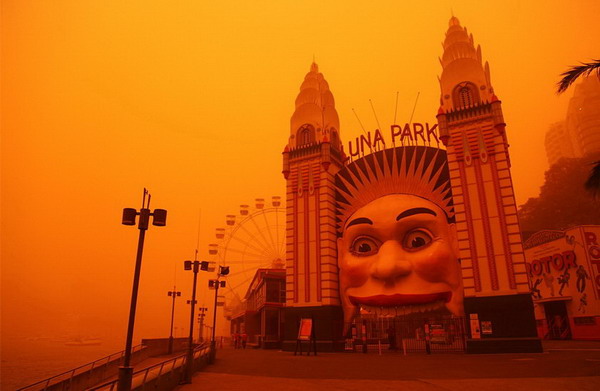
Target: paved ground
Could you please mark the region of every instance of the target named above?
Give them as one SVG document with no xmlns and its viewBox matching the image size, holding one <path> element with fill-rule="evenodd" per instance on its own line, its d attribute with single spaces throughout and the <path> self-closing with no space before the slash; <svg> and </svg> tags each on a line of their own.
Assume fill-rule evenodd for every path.
<svg viewBox="0 0 600 391">
<path fill-rule="evenodd" d="M 287 390 L 293 391 L 334 390 L 452 390 L 528 390 L 600 390 L 600 342 L 560 341 L 547 341 L 544 354 L 505 354 L 491 355 L 437 354 L 433 355 L 386 353 L 381 356 L 376 353 L 363 354 L 357 353 L 323 353 L 316 356 L 295 356 L 288 352 L 248 349 L 244 350 L 222 349 L 218 351 L 216 363 L 195 375 L 191 385 L 180 386 L 176 391 L 189 391 L 213 389 L 224 390 L 262 390 L 266 391 Z"/>
</svg>

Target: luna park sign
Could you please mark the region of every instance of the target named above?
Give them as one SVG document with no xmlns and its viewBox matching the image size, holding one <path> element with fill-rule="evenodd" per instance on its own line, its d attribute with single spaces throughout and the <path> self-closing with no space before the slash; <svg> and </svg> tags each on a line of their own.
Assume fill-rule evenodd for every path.
<svg viewBox="0 0 600 391">
<path fill-rule="evenodd" d="M 399 145 L 429 144 L 433 142 L 440 143 L 437 133 L 438 124 L 420 123 L 417 122 L 413 123 L 407 123 L 403 125 L 391 125 L 388 140 L 391 140 L 392 145 L 401 144 Z M 369 131 L 348 142 L 348 150 L 351 158 L 358 157 L 374 150 L 386 149 L 386 141 L 380 129 L 376 129 L 373 132 Z"/>
</svg>

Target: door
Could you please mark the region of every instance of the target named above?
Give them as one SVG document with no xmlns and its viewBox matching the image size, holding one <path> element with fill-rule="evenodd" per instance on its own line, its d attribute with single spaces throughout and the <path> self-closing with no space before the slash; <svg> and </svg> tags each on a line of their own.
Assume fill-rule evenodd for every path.
<svg viewBox="0 0 600 391">
<path fill-rule="evenodd" d="M 571 339 L 571 334 L 568 316 L 565 301 L 556 301 L 552 302 L 548 302 L 544 303 L 545 314 L 548 326 L 548 333 L 544 338 L 559 340 Z"/>
</svg>

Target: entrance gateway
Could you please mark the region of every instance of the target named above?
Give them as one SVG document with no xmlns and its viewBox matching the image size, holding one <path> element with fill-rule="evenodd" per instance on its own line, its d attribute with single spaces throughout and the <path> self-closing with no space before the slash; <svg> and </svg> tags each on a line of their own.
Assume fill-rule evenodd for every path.
<svg viewBox="0 0 600 391">
<path fill-rule="evenodd" d="M 348 338 L 362 339 L 364 327 L 366 340 L 395 335 L 396 341 L 421 341 L 420 325 L 411 323 L 418 315 L 428 320 L 429 337 L 448 344 L 460 330 L 480 338 L 465 338 L 466 352 L 541 352 L 541 343 L 537 337 L 511 178 L 507 138 L 500 99 L 494 94 L 488 63 L 482 63 L 481 51 L 456 18 L 452 16 L 443 45 L 440 106 L 437 115 L 437 137 L 442 145 L 406 138 L 403 143 L 371 145 L 372 149 L 356 154 L 359 140 L 355 140 L 352 157 L 346 155 L 332 92 L 317 65 L 313 63 L 300 88 L 291 120 L 290 138 L 283 152 L 283 174 L 286 179 L 286 294 L 283 349 L 294 350 L 300 318 L 313 318 L 318 351 L 343 351 Z M 471 324 L 482 330 L 472 334 Z"/>
</svg>

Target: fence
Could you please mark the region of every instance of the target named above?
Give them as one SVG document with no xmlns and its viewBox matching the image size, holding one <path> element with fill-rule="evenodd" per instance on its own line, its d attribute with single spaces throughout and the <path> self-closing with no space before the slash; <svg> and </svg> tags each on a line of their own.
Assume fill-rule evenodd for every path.
<svg viewBox="0 0 600 391">
<path fill-rule="evenodd" d="M 396 317 L 373 317 L 365 316 L 352 323 L 352 341 L 348 340 L 346 346 L 348 350 L 361 351 L 365 352 L 379 350 L 401 351 L 407 353 L 425 352 L 429 354 L 443 352 L 463 352 L 465 348 L 466 333 L 465 328 L 465 319 L 461 317 L 410 318 Z"/>
<path fill-rule="evenodd" d="M 114 375 L 122 361 L 124 354 L 124 350 L 83 365 L 62 373 L 40 381 L 19 389 L 16 391 L 74 391 L 83 390 Z M 132 358 L 136 361 L 142 361 L 145 357 L 144 353 L 146 349 L 145 345 L 142 344 L 132 347 Z"/>
<path fill-rule="evenodd" d="M 182 382 L 186 368 L 187 354 L 181 355 L 133 373 L 132 380 L 132 390 L 143 390 L 147 389 L 158 390 L 170 390 L 174 388 Z M 194 351 L 194 363 L 193 368 L 194 372 L 198 371 L 210 363 L 211 353 L 210 344 L 206 343 L 196 347 Z M 116 391 L 119 380 L 116 379 L 91 388 L 86 391 Z"/>
</svg>

